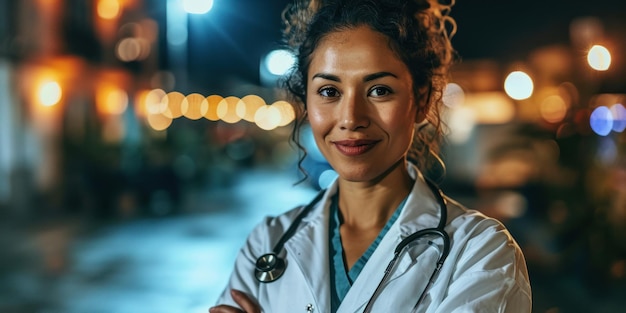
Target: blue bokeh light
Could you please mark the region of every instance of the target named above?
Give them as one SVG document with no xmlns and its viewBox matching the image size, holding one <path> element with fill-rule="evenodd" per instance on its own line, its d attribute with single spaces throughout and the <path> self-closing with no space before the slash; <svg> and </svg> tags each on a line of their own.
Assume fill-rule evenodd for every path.
<svg viewBox="0 0 626 313">
<path fill-rule="evenodd" d="M 611 111 L 613 118 L 613 125 L 612 130 L 619 133 L 623 132 L 626 128 L 626 109 L 623 104 L 617 103 L 611 107 Z"/>
<path fill-rule="evenodd" d="M 610 109 L 604 106 L 600 106 L 594 109 L 590 117 L 590 125 L 593 131 L 597 134 L 601 136 L 606 136 L 612 131 L 613 127 L 613 115 Z"/>
</svg>

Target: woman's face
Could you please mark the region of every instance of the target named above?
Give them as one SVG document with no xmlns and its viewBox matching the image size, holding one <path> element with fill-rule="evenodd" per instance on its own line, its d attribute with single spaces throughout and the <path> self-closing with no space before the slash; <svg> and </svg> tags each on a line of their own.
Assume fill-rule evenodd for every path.
<svg viewBox="0 0 626 313">
<path fill-rule="evenodd" d="M 413 138 L 414 124 L 418 118 L 418 112 L 413 93 L 412 79 L 407 67 L 390 48 L 386 37 L 366 26 L 330 33 L 321 41 L 312 56 L 308 71 L 307 102 L 308 117 L 317 145 L 330 164 L 343 180 L 368 182 L 380 179 L 404 158 Z M 404 165 L 395 168 L 405 169 Z"/>
</svg>

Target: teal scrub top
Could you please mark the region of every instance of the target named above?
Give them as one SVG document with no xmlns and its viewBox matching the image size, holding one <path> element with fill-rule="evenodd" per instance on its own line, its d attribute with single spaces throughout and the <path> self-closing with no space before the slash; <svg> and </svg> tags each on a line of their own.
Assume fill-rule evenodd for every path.
<svg viewBox="0 0 626 313">
<path fill-rule="evenodd" d="M 335 313 L 352 285 L 386 233 L 397 219 L 408 197 L 403 200 L 381 231 L 377 237 L 361 257 L 357 261 L 349 271 L 346 270 L 346 266 L 344 262 L 343 251 L 339 228 L 343 222 L 339 212 L 338 203 L 338 194 L 332 198 L 329 229 L 330 235 L 330 251 L 329 255 L 330 259 L 331 299 L 331 312 Z"/>
</svg>

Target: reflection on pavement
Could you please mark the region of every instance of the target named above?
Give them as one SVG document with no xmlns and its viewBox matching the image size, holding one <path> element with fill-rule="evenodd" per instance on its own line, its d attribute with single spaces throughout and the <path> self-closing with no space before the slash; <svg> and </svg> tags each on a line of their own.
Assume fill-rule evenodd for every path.
<svg viewBox="0 0 626 313">
<path fill-rule="evenodd" d="M 96 312 L 137 313 L 206 312 L 214 303 L 227 282 L 237 253 L 251 229 L 266 215 L 275 215 L 311 199 L 317 191 L 304 185 L 294 186 L 295 178 L 279 173 L 259 170 L 245 173 L 233 188 L 208 192 L 195 198 L 197 210 L 171 217 L 135 219 L 104 225 L 88 230 L 78 222 L 65 222 L 32 231 L 12 233 L 13 248 L 8 258 L 0 264 L 0 293 L 11 296 L 0 300 L 0 312 L 59 312 L 70 313 Z"/>
</svg>

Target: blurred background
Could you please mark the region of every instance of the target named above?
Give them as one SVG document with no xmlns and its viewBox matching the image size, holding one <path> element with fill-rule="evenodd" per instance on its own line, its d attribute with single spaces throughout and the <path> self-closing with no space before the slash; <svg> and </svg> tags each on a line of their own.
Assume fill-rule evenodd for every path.
<svg viewBox="0 0 626 313">
<path fill-rule="evenodd" d="M 206 312 L 224 287 L 237 252 L 252 227 L 266 215 L 275 215 L 307 201 L 335 175 L 317 152 L 306 129 L 301 138 L 311 152 L 303 164 L 311 175 L 304 183 L 293 185 L 304 177 L 297 170 L 298 151 L 288 144 L 295 112 L 275 83 L 290 65 L 291 57 L 280 50 L 280 15 L 288 0 L 0 0 L 0 301 L 0 312 Z M 617 0 L 575 1 L 462 1 L 451 10 L 459 28 L 452 40 L 462 60 L 454 68 L 445 98 L 445 118 L 450 129 L 441 155 L 448 169 L 434 172 L 445 192 L 467 205 L 503 221 L 526 253 L 534 296 L 534 312 L 617 312 L 626 309 L 626 89 L 626 1 Z"/>
</svg>

